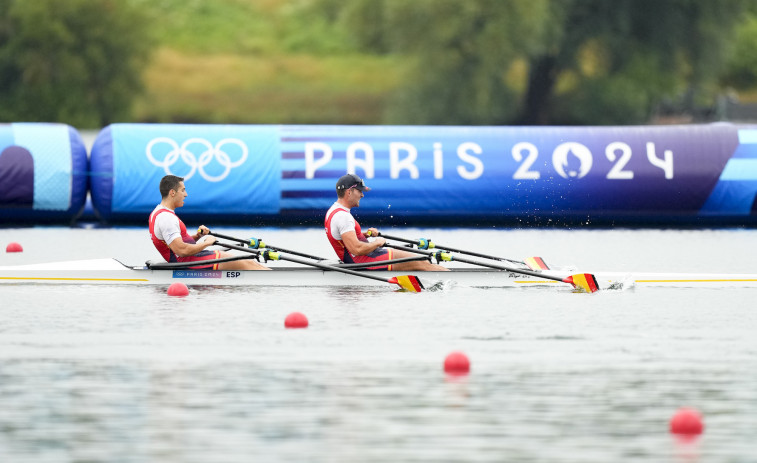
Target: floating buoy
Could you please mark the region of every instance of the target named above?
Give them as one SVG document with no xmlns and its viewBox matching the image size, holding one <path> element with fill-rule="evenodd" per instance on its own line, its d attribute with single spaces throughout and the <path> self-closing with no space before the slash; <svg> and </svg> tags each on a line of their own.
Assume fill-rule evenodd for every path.
<svg viewBox="0 0 757 463">
<path fill-rule="evenodd" d="M 284 324 L 286 328 L 304 328 L 308 327 L 309 323 L 307 317 L 303 314 L 299 312 L 293 312 L 288 315 L 285 320 Z"/>
<path fill-rule="evenodd" d="M 464 375 L 469 373 L 470 369 L 470 362 L 468 358 L 464 353 L 457 351 L 451 353 L 445 358 L 444 365 L 444 371 L 449 374 L 454 375 Z"/>
<path fill-rule="evenodd" d="M 170 285 L 166 293 L 170 296 L 177 296 L 181 297 L 189 295 L 189 290 L 187 286 L 183 283 L 176 282 Z"/>
<path fill-rule="evenodd" d="M 23 252 L 23 248 L 22 247 L 19 243 L 15 242 L 12 242 L 7 245 L 6 250 L 7 253 Z"/>
<path fill-rule="evenodd" d="M 698 410 L 690 408 L 681 408 L 672 416 L 670 423 L 670 432 L 674 434 L 687 435 L 698 435 L 702 433 L 704 428 L 702 417 Z"/>
</svg>

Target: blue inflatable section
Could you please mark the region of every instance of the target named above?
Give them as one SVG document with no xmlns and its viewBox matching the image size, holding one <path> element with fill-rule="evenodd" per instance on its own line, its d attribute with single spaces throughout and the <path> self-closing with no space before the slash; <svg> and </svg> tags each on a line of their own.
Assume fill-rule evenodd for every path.
<svg viewBox="0 0 757 463">
<path fill-rule="evenodd" d="M 719 176 L 716 184 L 701 210 L 702 215 L 714 217 L 723 216 L 757 216 L 757 128 L 754 129 L 742 129 L 738 131 L 739 144 L 736 150 L 728 160 Z"/>
<path fill-rule="evenodd" d="M 90 176 L 90 193 L 92 205 L 95 215 L 103 221 L 107 221 L 111 216 L 112 193 L 114 180 L 113 163 L 112 130 L 110 125 L 99 133 L 93 144 L 90 156 L 89 172 Z"/>
<path fill-rule="evenodd" d="M 44 224 L 73 222 L 81 213 L 85 203 L 88 184 L 88 162 L 86 150 L 78 132 L 68 125 L 39 123 L 14 123 L 0 125 L 0 223 L 7 225 L 22 223 Z"/>
<path fill-rule="evenodd" d="M 104 221 L 144 221 L 160 199 L 158 183 L 165 174 L 183 176 L 189 195 L 179 216 L 208 223 L 226 222 L 250 225 L 319 224 L 335 199 L 335 180 L 348 171 L 360 175 L 371 188 L 355 213 L 364 224 L 411 225 L 432 222 L 449 225 L 594 223 L 599 224 L 716 224 L 757 222 L 757 127 L 727 124 L 619 127 L 449 127 L 427 126 L 298 126 L 115 124 L 101 131 L 91 154 L 92 197 L 95 210 Z"/>
<path fill-rule="evenodd" d="M 91 155 L 91 190 L 95 211 L 104 220 L 147 222 L 149 214 L 161 200 L 158 187 L 161 177 L 170 174 L 183 177 L 189 196 L 180 213 L 182 217 L 193 217 L 243 222 L 248 216 L 275 215 L 279 214 L 280 171 L 278 151 L 278 128 L 274 126 L 256 126 L 157 124 L 114 124 L 104 129 L 97 137 Z"/>
</svg>

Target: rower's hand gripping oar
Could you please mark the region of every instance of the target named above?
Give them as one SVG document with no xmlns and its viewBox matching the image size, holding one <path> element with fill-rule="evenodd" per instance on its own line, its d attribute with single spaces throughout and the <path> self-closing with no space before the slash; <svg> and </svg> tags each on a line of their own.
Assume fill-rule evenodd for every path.
<svg viewBox="0 0 757 463">
<path fill-rule="evenodd" d="M 448 252 L 442 251 L 430 251 L 419 249 L 405 247 L 387 243 L 384 246 L 421 254 L 431 255 L 438 261 L 455 261 L 518 273 L 571 284 L 575 288 L 580 289 L 588 293 L 592 293 L 599 290 L 599 286 L 594 275 L 588 273 L 576 274 L 563 278 L 535 271 L 515 268 L 504 265 L 478 261 L 454 256 Z"/>
<path fill-rule="evenodd" d="M 295 255 L 321 261 L 327 260 L 321 257 L 314 256 L 266 244 L 262 240 L 257 238 L 243 239 L 215 232 L 209 230 L 208 234 L 216 237 L 233 241 L 243 244 L 252 249 L 260 249 L 267 248 L 274 251 L 284 252 Z M 197 230 L 200 232 L 201 228 Z"/>
<path fill-rule="evenodd" d="M 455 252 L 488 259 L 513 263 L 526 266 L 532 270 L 549 270 L 549 268 L 541 257 L 529 257 L 521 261 L 468 251 L 435 244 L 430 239 L 420 238 L 415 240 L 389 235 L 379 232 L 377 236 L 380 236 L 385 238 L 406 243 L 417 246 L 418 249 L 425 250 L 437 248 L 443 249 L 450 252 Z M 370 230 L 365 235 L 371 236 Z M 400 249 L 406 249 L 405 247 Z"/>
<path fill-rule="evenodd" d="M 422 283 L 416 276 L 406 275 L 398 276 L 390 278 L 384 278 L 367 273 L 342 268 L 289 256 L 283 255 L 278 252 L 266 249 L 260 250 L 256 250 L 231 244 L 215 242 L 216 244 L 240 251 L 250 253 L 264 257 L 267 260 L 283 260 L 319 268 L 326 270 L 334 271 L 356 276 L 398 285 L 402 288 L 410 292 L 420 292 L 425 289 Z"/>
</svg>

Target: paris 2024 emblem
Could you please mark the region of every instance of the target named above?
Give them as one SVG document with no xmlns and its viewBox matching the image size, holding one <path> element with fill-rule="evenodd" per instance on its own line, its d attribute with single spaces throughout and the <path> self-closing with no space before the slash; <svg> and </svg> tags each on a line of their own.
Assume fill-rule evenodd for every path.
<svg viewBox="0 0 757 463">
<path fill-rule="evenodd" d="M 558 174 L 564 178 L 581 178 L 587 175 L 591 169 L 593 164 L 593 159 L 591 151 L 585 146 L 579 143 L 573 142 L 567 142 L 561 144 L 555 148 L 552 158 L 553 167 Z"/>
</svg>

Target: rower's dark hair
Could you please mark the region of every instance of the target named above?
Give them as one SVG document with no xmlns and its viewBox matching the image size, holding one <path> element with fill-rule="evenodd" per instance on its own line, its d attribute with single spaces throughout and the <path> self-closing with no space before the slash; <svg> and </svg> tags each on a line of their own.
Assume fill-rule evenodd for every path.
<svg viewBox="0 0 757 463">
<path fill-rule="evenodd" d="M 178 190 L 179 184 L 184 181 L 184 178 L 173 175 L 166 175 L 161 179 L 160 183 L 159 188 L 162 198 L 166 198 L 171 190 Z"/>
</svg>

